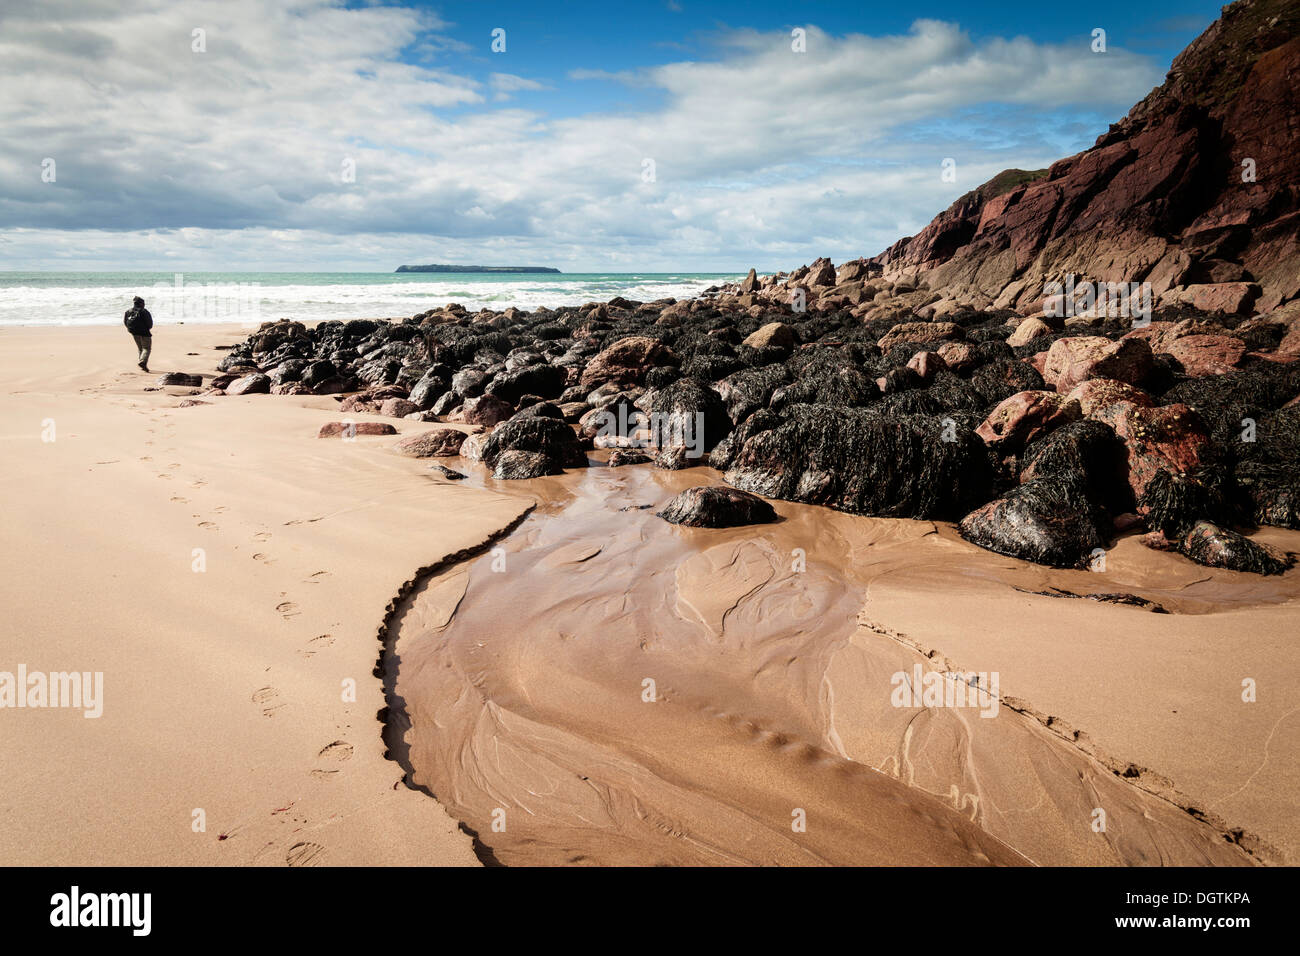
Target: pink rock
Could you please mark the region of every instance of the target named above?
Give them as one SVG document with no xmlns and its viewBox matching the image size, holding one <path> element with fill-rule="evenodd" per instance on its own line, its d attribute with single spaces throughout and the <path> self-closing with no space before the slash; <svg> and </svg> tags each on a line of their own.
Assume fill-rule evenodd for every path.
<svg viewBox="0 0 1300 956">
<path fill-rule="evenodd" d="M 581 379 L 582 385 L 592 385 L 608 382 L 617 382 L 627 384 L 641 384 L 648 369 L 661 365 L 676 365 L 678 360 L 672 350 L 657 340 L 646 336 L 629 336 L 613 343 L 591 359 L 584 370 Z"/>
<path fill-rule="evenodd" d="M 1129 484 L 1135 498 L 1140 498 L 1149 482 L 1159 469 L 1164 469 L 1177 476 L 1198 468 L 1209 449 L 1210 431 L 1197 413 L 1186 405 L 1178 404 L 1154 407 L 1141 407 L 1129 401 L 1121 401 L 1101 409 L 1094 417 L 1110 425 L 1126 444 Z"/>
<path fill-rule="evenodd" d="M 1135 385 L 1147 377 L 1153 366 L 1152 349 L 1146 341 L 1136 338 L 1124 338 L 1114 342 L 1102 336 L 1080 336 L 1057 339 L 1049 349 L 1043 373 L 1044 379 L 1060 391 L 1067 391 L 1083 381 L 1094 378 L 1109 378 Z"/>
<path fill-rule="evenodd" d="M 226 389 L 227 395 L 262 394 L 269 393 L 271 384 L 269 377 L 261 373 L 253 373 L 244 376 L 232 382 Z"/>
<path fill-rule="evenodd" d="M 937 352 L 927 351 L 919 351 L 908 361 L 907 366 L 917 372 L 923 381 L 930 382 L 938 371 L 948 369 L 945 361 Z"/>
<path fill-rule="evenodd" d="M 1122 401 L 1127 401 L 1141 407 L 1151 407 L 1154 403 L 1153 399 L 1144 391 L 1126 383 L 1111 379 L 1091 379 L 1078 385 L 1067 394 L 1067 399 L 1079 402 L 1083 417 L 1091 417 L 1104 408 Z"/>
<path fill-rule="evenodd" d="M 1053 392 L 1028 390 L 1017 393 L 1002 401 L 975 431 L 989 446 L 1022 447 L 1057 427 L 1078 419 L 1081 415 L 1079 404 Z"/>
<path fill-rule="evenodd" d="M 414 413 L 422 411 L 419 405 L 405 398 L 395 397 L 384 400 L 380 405 L 379 414 L 389 417 L 402 418 Z"/>
<path fill-rule="evenodd" d="M 466 400 L 456 418 L 464 423 L 490 427 L 510 418 L 514 412 L 513 406 L 496 396 L 486 395 Z"/>
<path fill-rule="evenodd" d="M 962 342 L 945 342 L 936 348 L 936 354 L 943 359 L 948 369 L 954 372 L 960 372 L 970 367 L 974 362 L 974 356 L 971 346 Z"/>
<path fill-rule="evenodd" d="M 1247 312 L 1262 290 L 1254 282 L 1226 282 L 1210 284 L 1191 285 L 1179 296 L 1181 300 L 1203 311 L 1222 311 L 1233 315 Z"/>
<path fill-rule="evenodd" d="M 1193 334 L 1179 337 L 1168 343 L 1163 350 L 1181 364 L 1186 374 L 1195 377 L 1226 374 L 1239 366 L 1247 350 L 1243 341 L 1233 336 L 1225 335 Z"/>
</svg>

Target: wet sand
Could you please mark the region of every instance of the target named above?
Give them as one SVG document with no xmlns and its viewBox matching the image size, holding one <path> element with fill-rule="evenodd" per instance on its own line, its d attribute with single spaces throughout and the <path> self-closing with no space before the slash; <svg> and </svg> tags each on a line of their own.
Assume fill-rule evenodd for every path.
<svg viewBox="0 0 1300 956">
<path fill-rule="evenodd" d="M 483 858 L 507 864 L 964 864 L 1239 865 L 1285 861 L 1295 848 L 1288 781 L 1296 746 L 1273 737 L 1271 762 L 1234 779 L 1254 796 L 1220 817 L 1205 808 L 1233 769 L 1161 778 L 1160 771 L 1248 743 L 1220 739 L 1285 710 L 1285 702 L 1197 706 L 1215 669 L 1258 653 L 1268 656 L 1293 634 L 1300 574 L 1266 580 L 1207 569 L 1121 541 L 1108 573 L 1053 571 L 983 552 L 930 522 L 867 519 L 779 501 L 780 524 L 723 530 L 671 527 L 652 513 L 680 489 L 721 480 L 707 467 L 672 473 L 646 467 L 592 468 L 525 484 L 478 479 L 484 486 L 537 499 L 539 508 L 492 554 L 441 570 L 397 608 L 388 665 L 393 753 L 481 840 Z M 998 672 L 1003 703 L 991 719 L 975 708 L 892 706 L 893 677 L 955 666 L 965 671 Z M 1111 693 L 1141 679 L 1159 688 L 1148 703 L 1182 702 L 1184 716 L 1174 733 L 1148 734 L 1162 717 Z M 1205 633 L 1228 621 L 1242 628 L 1192 667 L 1147 669 L 1149 655 L 1198 655 Z M 1082 594 L 1132 590 L 1172 613 L 1025 593 L 1054 587 Z M 1273 681 L 1296 669 L 1293 654 L 1274 659 Z M 1073 692 L 1048 697 L 1046 713 L 1034 692 L 1063 684 Z M 1296 549 L 1300 534 L 1271 531 L 1265 537 Z"/>
</svg>

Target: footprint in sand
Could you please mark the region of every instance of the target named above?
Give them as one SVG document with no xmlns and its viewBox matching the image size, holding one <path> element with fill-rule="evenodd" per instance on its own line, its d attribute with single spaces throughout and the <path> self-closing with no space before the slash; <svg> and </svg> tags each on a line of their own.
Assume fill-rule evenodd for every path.
<svg viewBox="0 0 1300 956">
<path fill-rule="evenodd" d="M 273 559 L 267 554 L 259 552 L 252 555 L 253 560 L 266 565 L 271 565 L 275 563 Z"/>
<path fill-rule="evenodd" d="M 191 483 L 191 487 L 198 488 L 205 486 L 207 482 L 203 480 L 198 480 Z"/>
<path fill-rule="evenodd" d="M 153 459 L 149 456 L 143 456 L 137 460 L 144 462 L 149 462 Z"/>
<path fill-rule="evenodd" d="M 167 473 L 158 473 L 157 477 L 161 479 L 171 480 L 173 476 Z"/>
<path fill-rule="evenodd" d="M 280 698 L 280 692 L 274 687 L 267 686 L 258 689 L 252 694 L 251 699 L 254 703 L 261 707 L 264 716 L 271 716 L 284 705 Z"/>
<path fill-rule="evenodd" d="M 215 531 L 220 529 L 215 523 L 208 521 L 203 521 L 198 523 L 198 527 L 208 530 L 212 530 Z"/>
<path fill-rule="evenodd" d="M 276 606 L 276 611 L 280 613 L 286 620 L 301 613 L 296 603 L 289 601 L 283 601 Z"/>
<path fill-rule="evenodd" d="M 334 640 L 331 634 L 323 634 L 309 640 L 305 647 L 301 648 L 298 653 L 304 658 L 309 658 L 315 655 L 319 651 L 333 644 Z"/>
<path fill-rule="evenodd" d="M 291 867 L 318 866 L 324 863 L 324 847 L 318 844 L 307 842 L 299 842 L 290 847 L 286 855 L 286 863 Z"/>
<path fill-rule="evenodd" d="M 228 510 L 227 506 L 221 505 L 223 506 L 214 506 L 213 511 L 217 513 L 221 513 Z"/>
<path fill-rule="evenodd" d="M 353 748 L 351 744 L 345 741 L 338 740 L 331 743 L 319 751 L 318 758 L 327 764 L 340 764 L 350 760 L 353 754 Z M 339 772 L 339 768 L 327 766 L 313 769 L 311 775 L 319 779 L 327 778 Z"/>
<path fill-rule="evenodd" d="M 326 577 L 331 576 L 331 572 L 323 570 L 313 573 L 304 583 L 316 584 L 320 583 Z"/>
<path fill-rule="evenodd" d="M 252 536 L 258 541 L 264 541 L 269 540 L 272 536 L 270 532 L 264 531 L 259 531 Z"/>
<path fill-rule="evenodd" d="M 176 469 L 181 467 L 181 463 L 169 463 L 167 467 L 171 468 Z"/>
<path fill-rule="evenodd" d="M 172 496 L 169 501 L 180 503 L 188 503 L 189 499 L 179 496 Z"/>
</svg>

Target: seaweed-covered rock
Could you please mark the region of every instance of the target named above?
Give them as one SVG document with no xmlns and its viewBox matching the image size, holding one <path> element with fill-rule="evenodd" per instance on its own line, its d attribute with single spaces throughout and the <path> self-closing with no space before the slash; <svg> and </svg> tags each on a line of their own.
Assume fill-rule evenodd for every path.
<svg viewBox="0 0 1300 956">
<path fill-rule="evenodd" d="M 629 336 L 611 344 L 588 362 L 581 376 L 582 385 L 592 385 L 608 382 L 624 384 L 641 384 L 650 368 L 665 365 L 678 365 L 679 361 L 674 351 L 656 339 L 645 336 Z"/>
<path fill-rule="evenodd" d="M 1195 473 L 1173 474 L 1161 468 L 1147 483 L 1144 493 L 1138 501 L 1138 512 L 1145 516 L 1148 525 L 1152 530 L 1161 532 L 1171 541 L 1183 536 L 1199 521 L 1206 520 L 1219 524 L 1230 524 L 1234 518 L 1230 495 L 1225 492 L 1225 476 L 1217 469 L 1198 469 Z"/>
<path fill-rule="evenodd" d="M 466 478 L 464 474 L 449 468 L 441 464 L 432 464 L 431 468 L 449 480 L 462 480 Z"/>
<path fill-rule="evenodd" d="M 617 448 L 610 453 L 607 463 L 609 467 L 620 467 L 630 465 L 647 463 L 652 460 L 650 456 L 641 451 L 631 448 Z"/>
<path fill-rule="evenodd" d="M 538 452 L 518 450 L 506 450 L 497 455 L 493 476 L 497 480 L 520 480 L 560 474 L 564 471 L 557 460 L 549 455 Z"/>
<path fill-rule="evenodd" d="M 759 497 L 737 489 L 718 486 L 702 486 L 685 490 L 672 498 L 658 516 L 671 523 L 693 527 L 720 528 L 775 522 L 779 517 L 771 504 Z"/>
<path fill-rule="evenodd" d="M 1003 496 L 970 512 L 960 522 L 959 531 L 966 540 L 994 552 L 1053 567 L 1076 568 L 1086 565 L 1096 550 L 1105 546 L 1102 530 L 1104 518 L 1096 504 L 1088 498 L 1084 484 L 1072 477 L 1037 477 L 1013 488 Z"/>
<path fill-rule="evenodd" d="M 716 384 L 715 389 L 725 404 L 728 417 L 735 422 L 741 422 L 759 409 L 766 407 L 774 391 L 791 380 L 784 365 L 774 364 L 740 371 L 727 376 Z"/>
<path fill-rule="evenodd" d="M 1044 378 L 1031 364 L 1013 359 L 995 359 L 977 369 L 970 379 L 970 385 L 984 400 L 987 405 L 994 405 L 1019 392 L 1045 390 Z"/>
<path fill-rule="evenodd" d="M 684 377 L 653 393 L 650 412 L 651 443 L 656 449 L 656 462 L 660 467 L 679 468 L 696 464 L 731 431 L 733 426 L 725 405 L 717 393 L 706 384 L 694 378 Z"/>
<path fill-rule="evenodd" d="M 942 519 L 957 518 L 989 493 L 992 475 L 982 442 L 971 433 L 946 429 L 941 418 L 926 416 L 892 419 L 874 416 L 859 410 L 816 405 L 790 407 L 774 427 L 752 431 L 735 453 L 726 472 L 726 481 L 739 488 L 769 497 L 829 506 L 847 512 L 876 516 Z"/>
<path fill-rule="evenodd" d="M 1191 528 L 1177 543 L 1178 550 L 1192 560 L 1205 566 L 1267 575 L 1282 574 L 1294 564 L 1294 557 L 1283 553 L 1274 548 L 1257 543 L 1236 532 L 1222 528 L 1208 521 L 1201 521 Z"/>
<path fill-rule="evenodd" d="M 537 452 L 553 458 L 560 467 L 585 467 L 586 456 L 573 429 L 563 421 L 545 417 L 513 418 L 497 427 L 488 437 L 482 447 L 482 459 L 488 464 L 495 467 L 497 460 L 504 451 L 515 450 Z"/>
<path fill-rule="evenodd" d="M 1045 477 L 1072 477 L 1083 485 L 1090 500 L 1103 506 L 1114 515 L 1133 507 L 1133 499 L 1127 484 L 1126 448 L 1122 440 L 1105 423 L 1085 419 L 1065 425 L 1026 448 L 1020 480 L 1026 482 Z"/>
<path fill-rule="evenodd" d="M 1211 452 L 1209 431 L 1202 419 L 1191 409 L 1184 405 L 1171 405 L 1147 408 L 1125 401 L 1108 406 L 1097 413 L 1097 419 L 1108 423 L 1126 444 L 1128 467 L 1128 482 L 1136 500 L 1141 498 L 1149 481 L 1162 469 L 1176 475 L 1191 472 L 1209 460 Z"/>
</svg>

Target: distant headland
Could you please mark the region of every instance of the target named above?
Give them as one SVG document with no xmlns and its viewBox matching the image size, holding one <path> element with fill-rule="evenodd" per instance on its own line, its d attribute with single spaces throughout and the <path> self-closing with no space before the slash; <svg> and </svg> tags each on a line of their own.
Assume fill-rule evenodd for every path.
<svg viewBox="0 0 1300 956">
<path fill-rule="evenodd" d="M 485 266 L 472 265 L 431 264 L 427 265 L 401 265 L 396 269 L 396 273 L 520 273 L 535 274 L 540 273 L 559 274 L 560 270 L 549 267 Z"/>
</svg>

